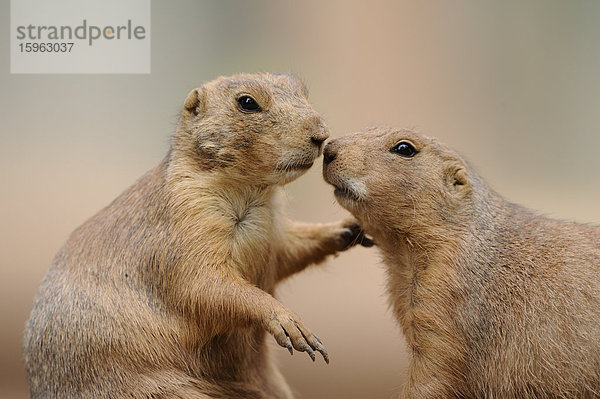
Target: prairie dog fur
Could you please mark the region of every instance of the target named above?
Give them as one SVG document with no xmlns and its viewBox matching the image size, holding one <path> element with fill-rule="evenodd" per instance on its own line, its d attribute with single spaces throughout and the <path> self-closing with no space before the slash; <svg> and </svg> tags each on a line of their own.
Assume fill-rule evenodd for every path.
<svg viewBox="0 0 600 399">
<path fill-rule="evenodd" d="M 321 118 L 308 102 L 306 86 L 293 76 L 264 74 L 222 77 L 188 93 L 168 154 L 163 161 L 92 218 L 74 231 L 54 260 L 42 282 L 25 332 L 24 347 L 26 370 L 33 398 L 292 398 L 289 388 L 270 358 L 265 338 L 268 331 L 283 348 L 307 352 L 314 360 L 317 350 L 328 361 L 327 351 L 296 314 L 272 297 L 278 282 L 339 251 L 345 250 L 361 237 L 354 220 L 324 224 L 310 224 L 293 221 L 284 215 L 277 197 L 281 187 L 303 174 L 320 154 L 329 131 Z"/>
<path fill-rule="evenodd" d="M 550 219 L 507 201 L 489 187 L 457 153 L 435 140 L 407 130 L 375 128 L 333 140 L 324 149 L 324 178 L 335 187 L 337 201 L 355 216 L 367 234 L 372 235 L 382 253 L 388 276 L 388 293 L 391 306 L 407 341 L 411 358 L 402 398 L 600 398 L 600 227 Z"/>
</svg>

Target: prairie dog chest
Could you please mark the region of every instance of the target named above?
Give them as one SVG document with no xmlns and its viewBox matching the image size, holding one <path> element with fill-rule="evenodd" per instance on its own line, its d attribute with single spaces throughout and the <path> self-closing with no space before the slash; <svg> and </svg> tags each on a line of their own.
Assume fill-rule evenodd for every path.
<svg viewBox="0 0 600 399">
<path fill-rule="evenodd" d="M 246 279 L 262 288 L 266 288 L 273 279 L 274 269 L 272 264 L 274 260 L 275 241 L 281 239 L 279 232 L 279 218 L 273 200 L 253 197 L 249 197 L 242 201 L 232 204 L 231 213 L 231 254 L 241 273 Z"/>
</svg>

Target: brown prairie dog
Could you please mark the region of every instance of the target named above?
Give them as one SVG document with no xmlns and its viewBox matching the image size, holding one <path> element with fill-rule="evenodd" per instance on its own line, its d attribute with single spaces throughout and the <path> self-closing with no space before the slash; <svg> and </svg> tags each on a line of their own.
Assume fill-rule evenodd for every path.
<svg viewBox="0 0 600 399">
<path fill-rule="evenodd" d="M 282 186 L 303 174 L 320 154 L 328 131 L 320 115 L 308 104 L 306 86 L 293 76 L 264 74 L 223 77 L 192 91 L 186 99 L 169 153 L 163 161 L 96 215 L 76 230 L 58 253 L 40 287 L 27 327 L 24 340 L 25 362 L 32 398 L 68 397 L 97 398 L 291 398 L 290 389 L 268 355 L 265 332 L 272 334 L 280 346 L 306 352 L 314 359 L 316 350 L 328 361 L 326 349 L 297 316 L 272 296 L 279 281 L 352 245 L 361 235 L 353 220 L 324 224 L 306 224 L 287 219 L 276 197 Z"/>
<path fill-rule="evenodd" d="M 380 249 L 387 267 L 389 300 L 408 344 L 411 358 L 402 398 L 600 398 L 600 227 L 550 219 L 507 201 L 491 189 L 461 157 L 440 142 L 407 130 L 376 128 L 333 140 L 324 149 L 324 178 L 334 186 L 337 201 L 355 216 L 367 234 L 371 234 Z"/>
</svg>

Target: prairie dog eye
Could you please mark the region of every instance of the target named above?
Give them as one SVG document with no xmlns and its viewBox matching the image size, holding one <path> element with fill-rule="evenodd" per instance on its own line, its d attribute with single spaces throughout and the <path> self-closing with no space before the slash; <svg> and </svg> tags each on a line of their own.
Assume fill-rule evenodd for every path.
<svg viewBox="0 0 600 399">
<path fill-rule="evenodd" d="M 242 96 L 238 98 L 237 102 L 240 109 L 244 112 L 258 112 L 262 111 L 261 107 L 259 105 L 256 101 L 255 99 L 248 95 L 242 95 Z"/>
<path fill-rule="evenodd" d="M 411 143 L 410 143 L 406 141 L 400 141 L 400 142 L 393 146 L 390 150 L 391 152 L 399 155 L 406 158 L 411 158 L 415 156 L 418 152 Z"/>
</svg>

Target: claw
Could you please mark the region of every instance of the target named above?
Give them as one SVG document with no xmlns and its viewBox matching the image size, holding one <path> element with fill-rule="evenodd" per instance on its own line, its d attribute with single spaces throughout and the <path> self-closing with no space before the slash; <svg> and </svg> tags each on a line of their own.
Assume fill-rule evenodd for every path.
<svg viewBox="0 0 600 399">
<path fill-rule="evenodd" d="M 356 222 L 346 226 L 341 233 L 340 237 L 345 243 L 344 250 L 358 244 L 364 247 L 371 247 L 374 245 L 374 241 L 369 237 L 366 236 L 364 231 Z"/>
<path fill-rule="evenodd" d="M 349 240 L 356 235 L 352 228 L 345 228 L 341 235 L 344 239 Z"/>
<path fill-rule="evenodd" d="M 329 363 L 329 357 L 327 351 L 324 349 L 318 349 L 318 350 L 321 354 L 324 360 L 328 365 Z"/>
<path fill-rule="evenodd" d="M 326 363 L 329 364 L 329 358 L 328 354 L 326 350 L 320 341 L 319 341 L 315 347 L 315 350 L 321 353 Z"/>
<path fill-rule="evenodd" d="M 307 345 L 305 349 L 308 355 L 309 355 L 313 362 L 316 360 L 316 357 L 313 350 Z"/>
<path fill-rule="evenodd" d="M 375 244 L 374 240 L 366 236 L 363 236 L 360 242 L 360 245 L 364 247 L 371 247 L 375 245 Z"/>
<path fill-rule="evenodd" d="M 293 355 L 293 349 L 291 340 L 289 336 L 281 324 L 277 323 L 277 327 L 275 333 L 274 331 L 274 336 L 276 340 L 277 343 L 281 346 L 288 349 L 291 355 Z"/>
<path fill-rule="evenodd" d="M 293 355 L 294 350 L 307 352 L 312 361 L 316 361 L 316 356 L 315 351 L 318 351 L 322 356 L 326 363 L 329 364 L 329 357 L 322 343 L 319 338 L 311 334 L 301 322 L 290 320 L 293 324 L 285 323 L 285 325 L 275 318 L 270 325 L 272 329 L 271 330 L 278 344 L 283 347 L 288 349 L 291 355 Z"/>
<path fill-rule="evenodd" d="M 311 344 L 314 349 L 320 353 L 327 364 L 329 364 L 329 357 L 327 352 L 321 340 L 317 336 L 313 335 Z"/>
</svg>

